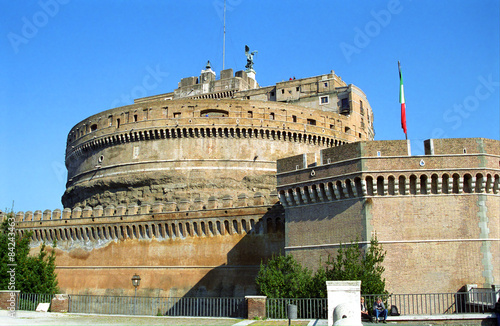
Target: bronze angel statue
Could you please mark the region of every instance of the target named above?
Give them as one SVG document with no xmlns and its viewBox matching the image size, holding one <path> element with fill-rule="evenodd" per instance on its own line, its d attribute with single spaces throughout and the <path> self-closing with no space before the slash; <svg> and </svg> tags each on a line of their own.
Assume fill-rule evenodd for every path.
<svg viewBox="0 0 500 326">
<path fill-rule="evenodd" d="M 248 70 L 253 70 L 253 56 L 259 51 L 254 51 L 250 52 L 250 49 L 248 45 L 245 45 L 245 54 L 247 58 L 247 63 L 245 67 Z"/>
</svg>

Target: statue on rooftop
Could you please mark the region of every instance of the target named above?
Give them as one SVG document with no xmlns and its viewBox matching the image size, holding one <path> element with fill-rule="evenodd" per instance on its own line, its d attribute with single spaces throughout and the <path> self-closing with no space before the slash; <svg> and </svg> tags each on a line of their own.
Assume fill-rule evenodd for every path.
<svg viewBox="0 0 500 326">
<path fill-rule="evenodd" d="M 247 67 L 247 71 L 249 71 L 253 70 L 253 58 L 254 54 L 258 53 L 258 51 L 254 51 L 250 52 L 250 49 L 248 45 L 245 45 L 245 54 L 247 58 L 247 63 L 245 67 L 246 69 Z"/>
</svg>

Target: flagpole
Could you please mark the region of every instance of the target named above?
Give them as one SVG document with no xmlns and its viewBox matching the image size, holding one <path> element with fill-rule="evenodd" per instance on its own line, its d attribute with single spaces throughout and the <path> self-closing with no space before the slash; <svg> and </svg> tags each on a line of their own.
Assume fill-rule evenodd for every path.
<svg viewBox="0 0 500 326">
<path fill-rule="evenodd" d="M 224 4 L 223 19 L 223 55 L 222 70 L 226 69 L 225 68 L 225 45 L 226 27 L 226 0 L 224 0 Z"/>
</svg>

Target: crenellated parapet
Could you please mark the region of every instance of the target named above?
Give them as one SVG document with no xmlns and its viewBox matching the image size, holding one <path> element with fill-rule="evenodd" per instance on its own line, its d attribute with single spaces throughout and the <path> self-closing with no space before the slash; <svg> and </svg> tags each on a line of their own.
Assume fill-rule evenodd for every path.
<svg viewBox="0 0 500 326">
<path fill-rule="evenodd" d="M 440 139 L 438 147 L 433 140 L 426 141 L 426 155 L 416 156 L 408 155 L 409 145 L 406 141 L 378 141 L 348 144 L 338 148 L 322 150 L 319 155 L 305 154 L 283 159 L 278 161 L 278 190 L 280 202 L 286 207 L 375 196 L 422 196 L 445 195 L 480 194 L 500 196 L 499 141 L 485 139 L 455 139 L 448 143 Z"/>
<path fill-rule="evenodd" d="M 229 195 L 219 198 L 213 197 L 207 202 L 183 200 L 179 202 L 158 202 L 153 205 L 145 204 L 139 206 L 135 204 L 125 205 L 112 205 L 69 209 L 49 211 L 21 212 L 16 213 L 17 231 L 20 235 L 33 230 L 32 239 L 34 245 L 41 241 L 49 242 L 58 241 L 68 242 L 95 241 L 110 241 L 130 239 L 182 239 L 188 237 L 211 237 L 216 236 L 252 234 L 258 235 L 270 232 L 284 232 L 284 220 L 281 207 L 277 202 L 277 194 L 268 199 L 258 194 L 251 199 L 245 194 L 241 194 L 234 198 Z"/>
<path fill-rule="evenodd" d="M 156 202 L 152 204 L 145 203 L 140 206 L 134 203 L 128 205 L 124 204 L 91 207 L 87 206 L 83 208 L 77 207 L 73 209 L 65 208 L 62 212 L 59 208 L 52 211 L 47 209 L 42 212 L 41 210 L 22 212 L 18 212 L 15 214 L 17 222 L 26 222 L 64 220 L 70 220 L 82 218 L 89 218 L 134 216 L 141 214 L 154 214 L 196 211 L 203 211 L 220 209 L 225 208 L 238 208 L 260 206 L 272 206 L 278 202 L 278 197 L 276 192 L 272 192 L 270 196 L 266 197 L 260 193 L 254 194 L 252 198 L 243 193 L 236 196 L 236 198 L 228 194 L 220 198 L 213 196 L 205 202 L 198 198 L 193 200 L 183 199 L 177 202 L 168 201 L 164 202 Z M 2 211 L 0 216 L 6 215 Z"/>
</svg>

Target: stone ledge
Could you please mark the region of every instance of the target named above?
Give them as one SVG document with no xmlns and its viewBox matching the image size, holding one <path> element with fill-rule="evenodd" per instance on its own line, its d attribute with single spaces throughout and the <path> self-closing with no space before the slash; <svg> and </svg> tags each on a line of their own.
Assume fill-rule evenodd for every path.
<svg viewBox="0 0 500 326">
<path fill-rule="evenodd" d="M 387 317 L 387 321 L 417 321 L 438 320 L 477 320 L 491 318 L 496 318 L 496 313 L 486 313 L 484 314 L 472 313 L 469 314 L 451 314 L 429 315 L 411 315 L 389 316 Z"/>
</svg>

